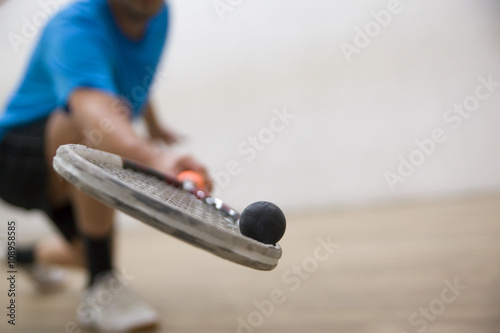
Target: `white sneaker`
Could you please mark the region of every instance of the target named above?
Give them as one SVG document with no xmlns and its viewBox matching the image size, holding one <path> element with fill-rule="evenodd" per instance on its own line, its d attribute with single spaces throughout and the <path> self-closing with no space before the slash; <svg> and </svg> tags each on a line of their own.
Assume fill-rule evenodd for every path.
<svg viewBox="0 0 500 333">
<path fill-rule="evenodd" d="M 84 292 L 82 300 L 77 309 L 77 320 L 81 326 L 91 328 L 105 332 L 121 332 L 156 326 L 158 323 L 158 314 L 153 308 L 131 292 L 116 276 L 114 273 L 107 272 L 98 278 L 96 282 Z"/>
<path fill-rule="evenodd" d="M 64 289 L 66 282 L 66 272 L 62 269 L 58 267 L 40 263 L 26 264 L 17 263 L 16 266 L 27 273 L 33 281 L 38 291 L 44 293 L 58 291 Z M 7 265 L 7 246 L 6 242 L 0 241 L 0 261 L 3 265 Z"/>
<path fill-rule="evenodd" d="M 66 284 L 66 271 L 58 267 L 39 263 L 34 263 L 32 264 L 23 264 L 18 266 L 27 272 L 36 285 L 38 291 L 45 293 L 59 291 L 65 288 Z"/>
</svg>

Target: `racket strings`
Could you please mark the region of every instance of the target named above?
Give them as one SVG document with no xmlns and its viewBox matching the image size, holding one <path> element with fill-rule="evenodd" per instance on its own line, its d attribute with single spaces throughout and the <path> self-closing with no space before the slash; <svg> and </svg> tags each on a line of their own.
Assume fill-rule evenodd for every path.
<svg viewBox="0 0 500 333">
<path fill-rule="evenodd" d="M 207 204 L 190 193 L 180 188 L 173 186 L 150 175 L 135 171 L 118 167 L 114 165 L 100 161 L 92 160 L 89 161 L 100 167 L 108 174 L 129 185 L 134 187 L 138 190 L 145 192 L 159 200 L 165 204 L 175 207 L 184 214 L 193 216 L 206 222 L 233 232 L 240 233 L 239 229 L 234 221 L 223 214 L 222 212 Z"/>
</svg>

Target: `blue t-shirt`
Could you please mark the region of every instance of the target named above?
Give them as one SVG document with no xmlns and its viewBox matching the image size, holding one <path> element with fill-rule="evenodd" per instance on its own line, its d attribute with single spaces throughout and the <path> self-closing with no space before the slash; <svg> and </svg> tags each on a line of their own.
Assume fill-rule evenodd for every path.
<svg viewBox="0 0 500 333">
<path fill-rule="evenodd" d="M 148 93 L 165 44 L 168 26 L 168 8 L 165 4 L 161 11 L 152 18 L 143 37 L 139 40 L 132 40 L 124 35 L 116 24 L 107 0 L 81 0 L 67 7 L 54 16 L 46 26 L 34 51 L 22 81 L 6 106 L 0 118 L 0 140 L 8 128 L 25 124 L 45 117 L 58 108 L 67 109 L 68 100 L 72 92 L 79 87 L 94 88 L 127 99 L 130 104 L 133 118 L 140 115 L 148 98 Z"/>
</svg>

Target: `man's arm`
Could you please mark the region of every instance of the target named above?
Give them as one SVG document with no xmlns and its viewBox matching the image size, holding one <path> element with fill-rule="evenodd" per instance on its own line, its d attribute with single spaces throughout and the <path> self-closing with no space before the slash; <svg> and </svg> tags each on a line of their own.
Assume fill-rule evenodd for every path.
<svg viewBox="0 0 500 333">
<path fill-rule="evenodd" d="M 187 169 L 199 172 L 211 184 L 208 174 L 205 168 L 189 156 L 178 156 L 159 149 L 151 142 L 139 136 L 133 129 L 128 116 L 128 110 L 118 98 L 94 89 L 80 89 L 74 91 L 69 99 L 70 115 L 76 126 L 82 134 L 87 144 L 97 149 L 109 152 L 135 160 L 150 166 L 160 171 L 172 174 L 176 174 Z"/>
<path fill-rule="evenodd" d="M 69 100 L 70 115 L 81 132 L 87 143 L 94 148 L 113 153 L 151 165 L 156 164 L 155 160 L 157 155 L 155 147 L 139 136 L 133 129 L 128 116 L 129 111 L 119 99 L 108 94 L 92 89 L 83 89 L 81 88 L 74 91 Z"/>
</svg>

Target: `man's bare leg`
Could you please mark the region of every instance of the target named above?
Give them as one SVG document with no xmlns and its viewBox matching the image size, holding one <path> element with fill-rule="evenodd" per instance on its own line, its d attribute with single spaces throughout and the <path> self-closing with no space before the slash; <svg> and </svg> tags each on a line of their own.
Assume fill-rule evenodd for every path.
<svg viewBox="0 0 500 333">
<path fill-rule="evenodd" d="M 63 266 L 72 266 L 82 268 L 86 268 L 86 261 L 83 255 L 83 247 L 82 243 L 79 239 L 69 242 L 62 238 L 57 237 L 57 238 L 54 237 L 40 242 L 35 245 L 35 260 L 38 262 Z"/>
<path fill-rule="evenodd" d="M 113 221 L 114 210 L 81 192 L 58 175 L 52 168 L 52 160 L 59 145 L 82 142 L 83 137 L 68 115 L 61 111 L 55 111 L 50 117 L 46 130 L 46 161 L 49 172 L 48 176 L 49 194 L 50 202 L 53 207 L 58 207 L 72 203 L 78 223 L 78 229 L 82 234 L 95 238 L 111 237 Z M 41 262 L 86 267 L 88 263 L 84 254 L 84 247 L 80 239 L 74 239 L 70 243 L 62 241 L 42 242 L 36 247 L 35 258 Z"/>
</svg>

